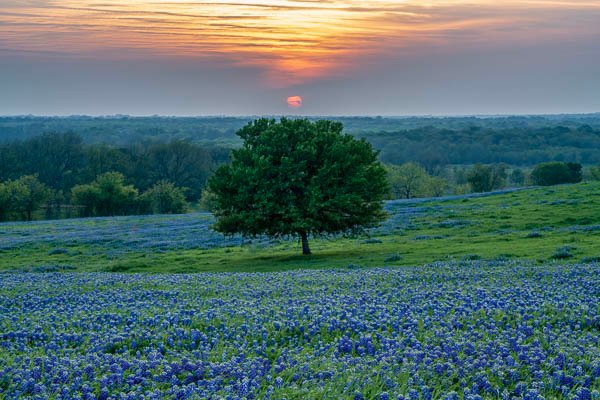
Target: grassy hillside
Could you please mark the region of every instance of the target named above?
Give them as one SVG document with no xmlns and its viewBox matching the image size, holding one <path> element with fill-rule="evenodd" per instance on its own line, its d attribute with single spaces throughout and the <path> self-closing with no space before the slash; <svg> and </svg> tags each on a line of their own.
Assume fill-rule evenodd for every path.
<svg viewBox="0 0 600 400">
<path fill-rule="evenodd" d="M 127 217 L 0 224 L 0 270 L 33 270 L 74 269 L 80 271 L 181 272 L 214 271 L 267 271 L 303 268 L 362 267 L 392 265 L 417 265 L 443 260 L 510 259 L 530 260 L 535 263 L 589 261 L 600 261 L 600 182 L 544 188 L 535 188 L 476 197 L 463 197 L 429 200 L 391 202 L 387 206 L 390 217 L 382 226 L 370 232 L 370 237 L 312 240 L 313 257 L 300 256 L 300 244 L 293 240 L 272 241 L 265 239 L 249 241 L 238 238 L 225 238 L 210 231 L 211 216 L 207 214 L 191 214 L 180 216 L 161 216 Z"/>
</svg>

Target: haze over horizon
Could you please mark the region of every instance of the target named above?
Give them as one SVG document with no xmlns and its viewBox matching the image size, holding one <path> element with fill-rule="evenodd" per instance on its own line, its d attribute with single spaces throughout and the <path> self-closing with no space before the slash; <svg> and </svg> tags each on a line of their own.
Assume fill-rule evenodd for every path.
<svg viewBox="0 0 600 400">
<path fill-rule="evenodd" d="M 377 0 L 221 0 L 217 1 L 103 0 L 0 0 L 0 115 L 159 115 L 180 116 L 203 115 L 335 115 L 430 116 L 587 113 L 600 111 L 600 0 L 553 1 L 549 0 L 509 1 L 473 0 L 443 0 L 432 2 Z"/>
</svg>

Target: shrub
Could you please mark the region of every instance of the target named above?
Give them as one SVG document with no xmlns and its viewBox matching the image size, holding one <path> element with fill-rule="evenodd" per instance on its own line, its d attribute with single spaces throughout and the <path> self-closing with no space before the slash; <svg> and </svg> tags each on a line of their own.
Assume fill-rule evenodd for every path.
<svg viewBox="0 0 600 400">
<path fill-rule="evenodd" d="M 503 164 L 499 164 L 488 166 L 489 165 L 475 164 L 468 172 L 466 177 L 467 181 L 470 185 L 473 192 L 487 192 L 501 188 L 505 185 L 507 175 L 506 170 L 507 166 Z"/>
<path fill-rule="evenodd" d="M 32 214 L 51 196 L 51 190 L 45 185 L 39 181 L 37 175 L 26 175 L 14 181 L 10 180 L 4 183 L 0 183 L 0 221 L 8 219 L 9 215 L 17 216 L 28 221 L 32 221 Z"/>
<path fill-rule="evenodd" d="M 199 208 L 203 211 L 212 212 L 213 210 L 217 205 L 217 199 L 214 193 L 213 193 L 208 189 L 204 189 L 202 192 L 200 200 L 198 204 Z"/>
<path fill-rule="evenodd" d="M 140 198 L 140 207 L 142 212 L 148 213 L 171 214 L 181 214 L 186 212 L 188 206 L 185 197 L 184 190 L 175 186 L 173 183 L 166 181 L 160 181 L 141 195 Z"/>
<path fill-rule="evenodd" d="M 108 172 L 97 177 L 95 181 L 89 184 L 75 186 L 72 190 L 72 204 L 84 207 L 83 216 L 104 216 L 125 215 L 133 213 L 135 211 L 138 192 L 133 186 L 124 184 L 125 178 L 121 173 L 115 172 Z"/>
<path fill-rule="evenodd" d="M 355 269 L 359 269 L 363 268 L 362 266 L 355 264 L 351 263 L 346 266 L 346 269 L 355 270 Z"/>
<path fill-rule="evenodd" d="M 7 217 L 7 215 L 11 208 L 11 199 L 9 187 L 7 183 L 0 182 L 0 222 L 5 220 Z"/>
<path fill-rule="evenodd" d="M 48 252 L 48 255 L 57 255 L 68 254 L 68 250 L 63 248 L 55 248 L 57 249 L 53 249 Z"/>
<path fill-rule="evenodd" d="M 397 262 L 402 260 L 402 256 L 398 254 L 394 254 L 388 257 L 383 261 L 387 262 Z"/>
<path fill-rule="evenodd" d="M 511 171 L 509 178 L 511 185 L 516 186 L 523 186 L 525 182 L 526 178 L 525 174 L 522 169 L 517 168 Z"/>
<path fill-rule="evenodd" d="M 544 236 L 539 232 L 537 231 L 532 231 L 526 235 L 526 238 L 540 238 Z"/>
<path fill-rule="evenodd" d="M 446 191 L 448 184 L 446 180 L 440 177 L 429 175 L 423 167 L 413 162 L 409 162 L 399 166 L 395 165 L 388 165 L 386 168 L 390 185 L 391 197 L 395 199 L 405 198 L 406 199 L 418 197 L 438 197 L 443 195 Z"/>
<path fill-rule="evenodd" d="M 442 235 L 418 235 L 413 238 L 413 240 L 419 241 L 420 240 L 426 240 L 443 239 L 447 237 L 448 236 Z"/>
<path fill-rule="evenodd" d="M 564 246 L 557 248 L 553 255 L 550 257 L 553 259 L 566 259 L 574 257 L 572 256 L 574 255 L 570 252 L 574 249 L 570 246 Z"/>
<path fill-rule="evenodd" d="M 586 263 L 596 263 L 600 262 L 600 256 L 594 256 L 590 257 L 586 257 L 582 258 L 581 262 Z"/>
<path fill-rule="evenodd" d="M 589 177 L 591 180 L 600 181 L 600 163 L 599 165 L 594 167 L 590 167 L 589 172 Z"/>
<path fill-rule="evenodd" d="M 548 186 L 567 183 L 576 183 L 582 181 L 582 168 L 581 164 L 575 163 L 553 162 L 538 164 L 532 171 L 531 176 L 532 184 L 543 186 Z"/>
</svg>

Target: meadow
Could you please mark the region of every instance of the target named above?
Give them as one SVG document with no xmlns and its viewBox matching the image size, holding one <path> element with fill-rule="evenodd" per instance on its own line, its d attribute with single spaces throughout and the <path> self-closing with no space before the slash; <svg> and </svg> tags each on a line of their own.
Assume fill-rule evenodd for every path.
<svg viewBox="0 0 600 400">
<path fill-rule="evenodd" d="M 527 399 L 600 400 L 600 182 L 542 188 L 528 188 L 488 194 L 387 202 L 388 221 L 359 237 L 314 238 L 312 256 L 299 256 L 300 244 L 291 239 L 225 237 L 211 231 L 212 216 L 204 213 L 9 223 L 0 224 L 0 359 L 0 399 L 413 399 Z"/>
<path fill-rule="evenodd" d="M 600 265 L 592 264 L 535 266 L 520 262 L 467 261 L 459 263 L 442 262 L 420 267 L 331 270 L 301 270 L 265 273 L 135 274 L 96 273 L 0 274 L 0 398 L 13 399 L 380 399 L 598 399 L 600 386 Z"/>
<path fill-rule="evenodd" d="M 423 264 L 440 261 L 519 259 L 541 264 L 560 261 L 587 262 L 600 260 L 600 182 L 502 191 L 489 194 L 457 196 L 440 199 L 420 199 L 391 201 L 385 205 L 390 217 L 380 226 L 359 237 L 315 238 L 311 244 L 314 256 L 301 257 L 298 240 L 284 239 L 226 237 L 209 230 L 213 217 L 205 213 L 177 215 L 137 216 L 6 223 L 0 225 L 0 270 L 32 271 L 64 269 L 82 271 L 135 272 L 188 272 L 221 271 L 236 272 L 277 271 L 300 268 L 374 267 Z"/>
</svg>

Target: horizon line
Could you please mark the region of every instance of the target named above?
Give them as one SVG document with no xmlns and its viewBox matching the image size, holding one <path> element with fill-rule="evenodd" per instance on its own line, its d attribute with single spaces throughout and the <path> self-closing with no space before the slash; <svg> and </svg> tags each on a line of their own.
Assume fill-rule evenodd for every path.
<svg viewBox="0 0 600 400">
<path fill-rule="evenodd" d="M 267 118 L 271 117 L 282 118 L 386 118 L 393 119 L 426 118 L 438 119 L 447 118 L 496 118 L 519 117 L 546 117 L 569 116 L 589 116 L 600 115 L 600 110 L 591 112 L 572 112 L 550 113 L 509 113 L 487 114 L 304 114 L 300 115 L 294 114 L 208 114 L 186 115 L 148 114 L 49 114 L 0 114 L 0 118 L 103 118 L 107 119 L 112 118 L 161 118 L 165 119 L 180 118 Z"/>
</svg>

